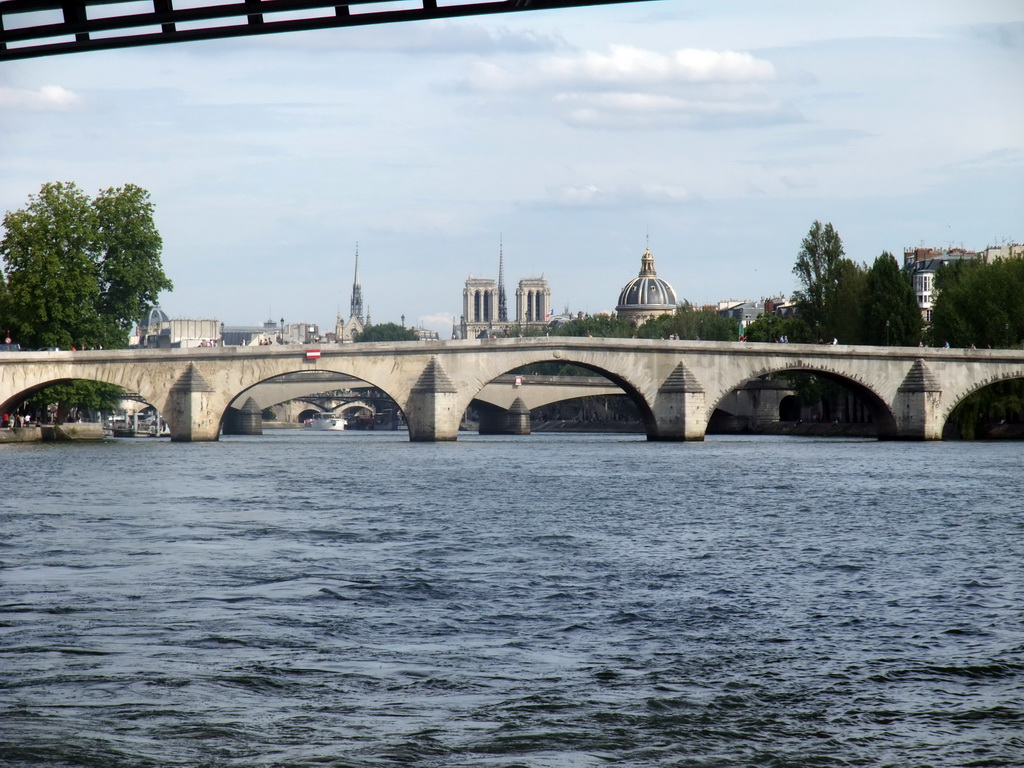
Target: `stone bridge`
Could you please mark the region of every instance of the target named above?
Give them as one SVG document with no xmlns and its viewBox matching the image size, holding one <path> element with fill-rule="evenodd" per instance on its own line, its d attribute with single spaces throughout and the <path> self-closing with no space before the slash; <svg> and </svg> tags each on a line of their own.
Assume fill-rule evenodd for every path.
<svg viewBox="0 0 1024 768">
<path fill-rule="evenodd" d="M 190 349 L 0 353 L 0 409 L 9 410 L 33 393 L 51 384 L 76 379 L 104 381 L 138 394 L 162 413 L 175 441 L 216 440 L 229 405 L 261 382 L 295 371 L 330 371 L 349 375 L 389 394 L 404 412 L 412 441 L 455 440 L 464 409 L 496 377 L 526 365 L 551 361 L 585 367 L 611 380 L 638 404 L 649 440 L 701 440 L 716 403 L 755 377 L 792 371 L 813 372 L 848 386 L 868 405 L 881 439 L 940 440 L 943 425 L 957 404 L 968 394 L 997 381 L 1024 378 L 1024 353 L 1020 350 L 976 350 L 552 337 L 419 342 L 373 343 L 332 346 L 314 350 L 300 346 L 224 347 Z"/>
</svg>

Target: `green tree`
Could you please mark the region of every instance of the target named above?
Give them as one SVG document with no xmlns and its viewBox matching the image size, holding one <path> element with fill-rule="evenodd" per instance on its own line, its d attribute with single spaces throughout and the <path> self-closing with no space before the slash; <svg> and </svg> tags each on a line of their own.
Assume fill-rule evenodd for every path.
<svg viewBox="0 0 1024 768">
<path fill-rule="evenodd" d="M 600 314 L 598 315 L 588 315 L 570 321 L 551 330 L 551 335 L 556 336 L 619 338 L 628 338 L 638 331 L 629 319 L 615 315 Z"/>
<path fill-rule="evenodd" d="M 667 338 L 674 333 L 681 339 L 700 340 L 734 341 L 738 339 L 738 324 L 733 318 L 723 317 L 712 309 L 695 307 L 685 300 L 672 314 L 661 315 L 648 320 L 636 331 L 639 338 Z"/>
<path fill-rule="evenodd" d="M 97 312 L 99 288 L 95 246 L 96 233 L 95 214 L 87 197 L 73 183 L 45 183 L 37 196 L 31 196 L 27 208 L 6 213 L 3 222 L 5 233 L 0 245 L 7 285 L 3 313 L 16 339 L 23 347 L 93 345 L 102 343 L 101 322 Z"/>
<path fill-rule="evenodd" d="M 868 269 L 848 259 L 840 259 L 835 268 L 835 284 L 827 309 L 828 321 L 826 325 L 826 333 L 846 344 L 860 344 L 865 342 L 864 321 L 864 305 L 867 298 L 867 281 Z"/>
<path fill-rule="evenodd" d="M 815 341 L 811 331 L 801 317 L 797 316 L 782 318 L 775 315 L 762 313 L 755 320 L 748 324 L 745 330 L 746 341 L 757 342 L 773 342 L 783 337 L 792 343 L 811 343 Z"/>
<path fill-rule="evenodd" d="M 131 326 L 157 298 L 160 291 L 172 288 L 160 265 L 161 240 L 153 221 L 153 208 L 146 191 L 134 185 L 102 191 L 93 201 L 72 182 L 45 183 L 23 209 L 7 212 L 3 220 L 4 233 L 0 246 L 6 285 L 0 291 L 0 321 L 23 347 L 125 347 Z M 33 406 L 57 405 L 59 420 L 75 410 L 110 410 L 123 393 L 120 388 L 97 382 L 73 382 L 46 388 L 32 399 Z"/>
<path fill-rule="evenodd" d="M 376 324 L 366 326 L 363 331 L 359 333 L 354 341 L 358 342 L 401 341 L 418 340 L 418 337 L 414 331 L 397 324 L 389 322 L 389 323 Z"/>
<path fill-rule="evenodd" d="M 155 303 L 160 291 L 172 288 L 160 264 L 161 241 L 152 219 L 153 208 L 146 191 L 133 185 L 105 190 L 93 201 L 72 182 L 45 183 L 38 194 L 30 197 L 26 208 L 7 212 L 3 219 L 4 233 L 0 248 L 7 284 L 3 297 L 2 316 L 23 347 L 125 347 L 132 322 L 139 319 L 148 305 Z"/>
<path fill-rule="evenodd" d="M 834 323 L 833 310 L 840 278 L 840 265 L 844 258 L 843 243 L 834 227 L 829 223 L 822 225 L 820 221 L 815 221 L 802 242 L 793 271 L 799 277 L 802 288 L 793 295 L 800 307 L 800 313 L 808 327 L 816 330 L 819 337 L 838 336 Z"/>
<path fill-rule="evenodd" d="M 61 424 L 77 413 L 102 411 L 109 412 L 116 410 L 125 393 L 121 387 L 101 382 L 91 381 L 73 381 L 52 385 L 36 393 L 25 402 L 32 409 L 45 410 L 52 406 L 56 406 L 56 421 Z"/>
<path fill-rule="evenodd" d="M 121 188 L 110 188 L 101 192 L 93 202 L 98 233 L 100 294 L 98 311 L 106 323 L 107 346 L 123 346 L 134 322 L 142 318 L 148 309 L 157 303 L 159 292 L 172 289 L 172 284 L 163 271 L 160 258 L 162 239 L 153 221 L 153 207 L 147 191 L 133 184 L 128 184 Z"/>
<path fill-rule="evenodd" d="M 900 268 L 895 258 L 889 252 L 883 252 L 875 261 L 867 274 L 865 300 L 863 306 L 864 342 L 874 345 L 912 346 L 918 344 L 921 338 L 921 315 L 909 275 Z"/>
<path fill-rule="evenodd" d="M 1024 336 L 1024 258 L 1014 257 L 987 264 L 981 261 L 954 261 L 941 267 L 936 274 L 934 286 L 936 297 L 934 302 L 930 340 L 937 345 L 948 342 L 953 346 L 968 347 L 973 344 L 979 347 L 1006 348 L 1019 347 Z"/>
<path fill-rule="evenodd" d="M 952 412 L 950 419 L 956 427 L 960 438 L 971 439 L 985 436 L 986 429 L 1000 422 L 1020 422 L 1024 416 L 1024 380 L 1012 380 L 996 382 L 969 395 L 962 400 Z"/>
</svg>

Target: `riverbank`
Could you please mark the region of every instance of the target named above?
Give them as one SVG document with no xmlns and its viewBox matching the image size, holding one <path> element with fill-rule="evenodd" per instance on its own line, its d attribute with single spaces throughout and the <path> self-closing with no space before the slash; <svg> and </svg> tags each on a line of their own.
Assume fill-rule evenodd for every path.
<svg viewBox="0 0 1024 768">
<path fill-rule="evenodd" d="M 105 436 L 102 425 L 98 423 L 70 423 L 59 425 L 43 425 L 0 429 L 0 443 L 45 442 L 56 442 L 86 440 L 102 440 Z"/>
</svg>

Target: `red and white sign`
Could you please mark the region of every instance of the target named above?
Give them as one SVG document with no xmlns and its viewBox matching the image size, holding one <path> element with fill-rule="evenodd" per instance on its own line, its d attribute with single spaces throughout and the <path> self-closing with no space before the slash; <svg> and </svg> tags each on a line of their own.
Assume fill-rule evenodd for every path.
<svg viewBox="0 0 1024 768">
<path fill-rule="evenodd" d="M 306 360 L 318 360 L 321 356 L 321 351 L 318 349 L 314 350 L 306 350 L 305 354 Z"/>
</svg>

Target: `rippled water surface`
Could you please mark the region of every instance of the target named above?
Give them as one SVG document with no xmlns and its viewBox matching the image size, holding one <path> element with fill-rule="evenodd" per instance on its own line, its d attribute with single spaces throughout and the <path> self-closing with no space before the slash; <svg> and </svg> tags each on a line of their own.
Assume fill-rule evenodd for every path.
<svg viewBox="0 0 1024 768">
<path fill-rule="evenodd" d="M 712 438 L 697 444 L 650 444 L 638 436 L 537 435 L 519 438 L 461 437 L 457 444 L 411 444 L 401 433 L 275 433 L 190 445 L 147 440 L 65 445 L 0 445 L 0 765 L 12 766 L 1021 766 L 1024 762 L 1024 447 L 1019 444 L 914 444 L 774 438 Z"/>
</svg>

